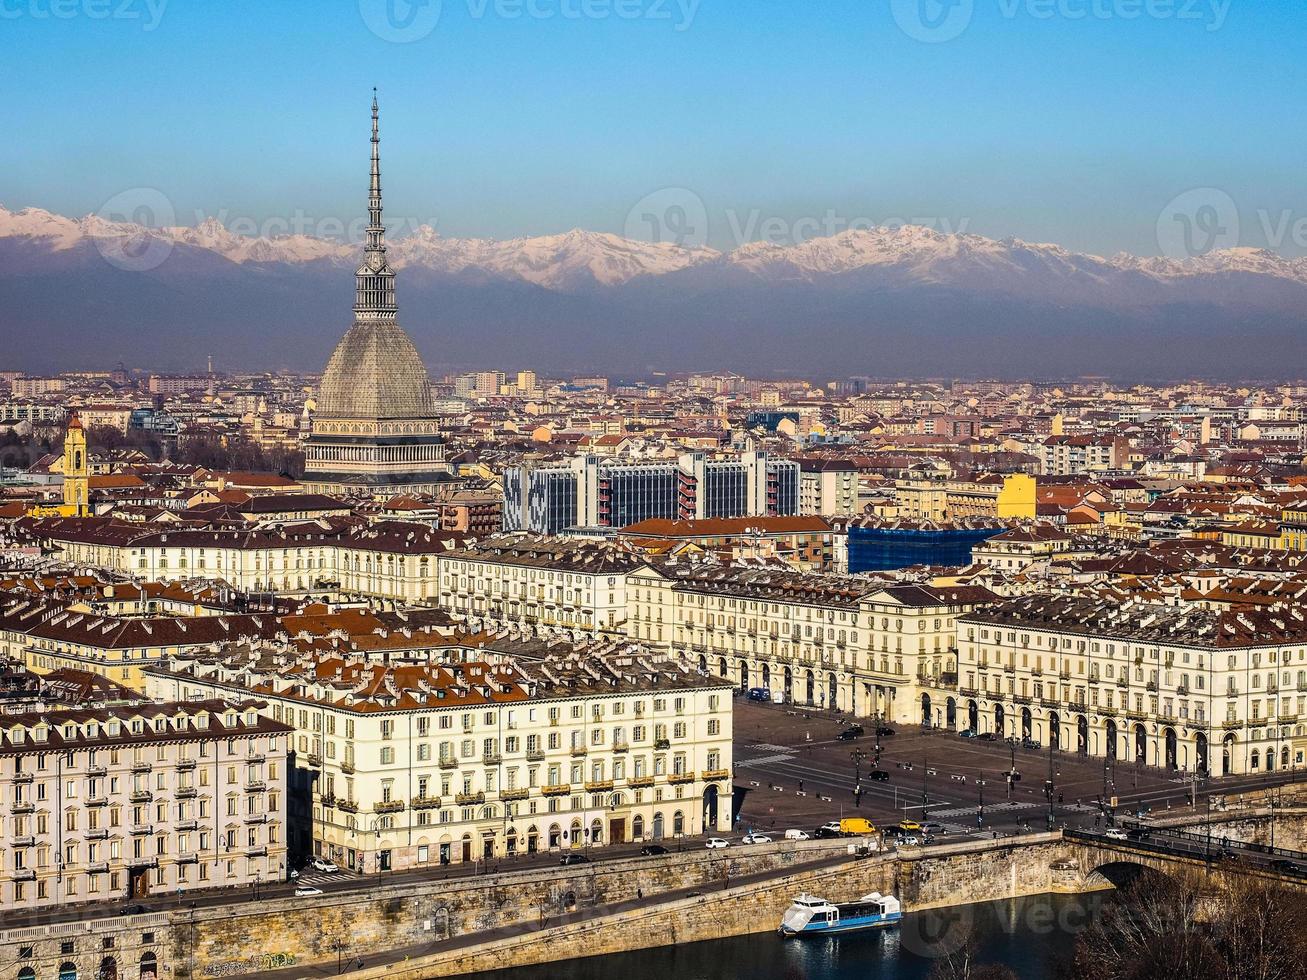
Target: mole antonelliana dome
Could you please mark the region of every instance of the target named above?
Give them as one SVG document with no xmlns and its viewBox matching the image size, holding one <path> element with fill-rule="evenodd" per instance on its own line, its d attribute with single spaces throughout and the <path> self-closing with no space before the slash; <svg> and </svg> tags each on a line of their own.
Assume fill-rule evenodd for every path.
<svg viewBox="0 0 1307 980">
<path fill-rule="evenodd" d="M 367 321 L 357 323 L 346 333 L 332 354 L 320 383 L 317 415 L 329 417 L 395 418 L 430 416 L 433 408 L 427 371 L 412 341 L 395 321 Z"/>
<path fill-rule="evenodd" d="M 372 108 L 372 146 L 369 221 L 363 261 L 356 273 L 355 322 L 334 350 L 320 383 L 316 413 L 323 418 L 355 418 L 386 419 L 431 417 L 433 410 L 428 374 L 414 343 L 396 321 L 394 273 L 387 262 L 382 211 L 379 156 L 378 106 L 374 96 Z"/>
</svg>

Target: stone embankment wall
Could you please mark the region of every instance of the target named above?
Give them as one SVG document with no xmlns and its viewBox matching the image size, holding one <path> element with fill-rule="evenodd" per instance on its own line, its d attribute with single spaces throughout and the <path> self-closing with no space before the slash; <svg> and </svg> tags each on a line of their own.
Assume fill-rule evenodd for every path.
<svg viewBox="0 0 1307 980">
<path fill-rule="evenodd" d="M 629 901 L 638 897 L 690 887 L 719 887 L 722 880 L 781 868 L 846 852 L 847 841 L 784 842 L 728 851 L 695 850 L 671 855 L 444 880 L 436 876 L 427 881 L 304 900 L 277 900 L 204 910 L 175 924 L 171 956 L 178 977 L 212 977 L 256 973 L 269 967 L 366 959 L 386 950 L 436 944 L 457 936 L 521 924 L 551 924 L 574 910 Z"/>
<path fill-rule="evenodd" d="M 917 910 L 1064 890 L 1056 866 L 1068 850 L 1058 833 L 901 853 L 851 861 L 832 868 L 803 872 L 690 898 L 655 905 L 617 909 L 601 917 L 575 922 L 562 922 L 546 930 L 533 930 L 473 947 L 434 953 L 351 974 L 360 980 L 423 980 L 630 950 L 773 931 L 794 896 L 805 891 L 842 902 L 873 891 L 896 893 L 910 909 Z"/>
</svg>

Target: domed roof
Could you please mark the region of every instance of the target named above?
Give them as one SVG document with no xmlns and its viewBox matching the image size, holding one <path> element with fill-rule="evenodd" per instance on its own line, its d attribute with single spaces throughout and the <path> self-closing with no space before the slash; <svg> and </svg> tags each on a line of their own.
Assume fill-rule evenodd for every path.
<svg viewBox="0 0 1307 980">
<path fill-rule="evenodd" d="M 424 417 L 433 415 L 433 405 L 427 371 L 412 341 L 394 320 L 369 320 L 355 323 L 342 339 L 331 356 L 319 386 L 316 414 L 327 417 L 388 418 Z"/>
</svg>

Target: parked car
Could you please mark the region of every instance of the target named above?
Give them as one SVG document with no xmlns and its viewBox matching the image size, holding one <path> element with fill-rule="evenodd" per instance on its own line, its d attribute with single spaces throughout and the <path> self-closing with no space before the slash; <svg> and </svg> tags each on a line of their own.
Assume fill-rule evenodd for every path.
<svg viewBox="0 0 1307 980">
<path fill-rule="evenodd" d="M 335 863 L 320 857 L 316 857 L 311 859 L 308 866 L 316 871 L 324 873 L 334 873 L 339 872 L 339 868 Z"/>
<path fill-rule="evenodd" d="M 921 824 L 914 820 L 907 818 L 903 818 L 897 825 L 899 829 L 905 833 L 915 833 L 922 830 Z"/>
<path fill-rule="evenodd" d="M 590 858 L 583 853 L 570 853 L 563 856 L 560 861 L 560 865 L 565 866 L 569 866 L 590 863 Z"/>
<path fill-rule="evenodd" d="M 876 729 L 876 735 L 882 737 L 893 737 L 896 733 L 895 729 L 885 726 L 881 726 Z"/>
<path fill-rule="evenodd" d="M 723 838 L 714 837 L 708 839 L 706 843 L 706 848 L 711 849 L 716 849 L 727 848 L 730 842 Z"/>
<path fill-rule="evenodd" d="M 802 841 L 811 839 L 811 835 L 805 831 L 798 829 L 790 829 L 785 831 L 784 838 L 788 840 Z"/>
<path fill-rule="evenodd" d="M 296 885 L 294 892 L 295 897 L 308 897 L 319 896 L 324 894 L 322 890 L 316 887 L 309 885 Z"/>
<path fill-rule="evenodd" d="M 772 701 L 772 695 L 770 689 L 766 688 L 756 687 L 748 690 L 747 695 L 747 699 L 751 701 L 768 702 Z"/>
<path fill-rule="evenodd" d="M 145 906 L 138 904 L 130 904 L 120 908 L 118 914 L 123 916 L 145 914 L 149 911 Z"/>
<path fill-rule="evenodd" d="M 884 782 L 889 781 L 890 775 L 888 771 L 879 769 L 874 769 L 867 774 L 867 778 L 872 781 Z"/>
<path fill-rule="evenodd" d="M 841 731 L 837 737 L 841 740 L 851 740 L 859 738 L 864 735 L 864 730 L 862 726 L 858 725 L 852 725 Z"/>
<path fill-rule="evenodd" d="M 658 844 L 648 844 L 641 848 L 640 854 L 643 856 L 657 856 L 669 853 L 667 848 Z"/>
<path fill-rule="evenodd" d="M 1275 870 L 1284 873 L 1295 875 L 1302 875 L 1304 871 L 1303 867 L 1295 861 L 1286 859 L 1279 859 L 1271 862 L 1270 867 Z"/>
<path fill-rule="evenodd" d="M 828 839 L 841 837 L 842 835 L 838 829 L 831 829 L 827 826 L 823 826 L 816 829 L 811 836 L 815 839 Z"/>
<path fill-rule="evenodd" d="M 929 821 L 920 824 L 921 831 L 931 835 L 943 833 L 944 829 L 943 825 L 937 822 Z"/>
<path fill-rule="evenodd" d="M 1023 737 L 1020 743 L 1022 748 L 1030 750 L 1038 750 L 1041 748 L 1041 744 L 1039 740 L 1029 737 Z"/>
<path fill-rule="evenodd" d="M 766 844 L 772 842 L 772 838 L 768 836 L 760 834 L 750 834 L 744 836 L 741 840 L 742 844 L 750 845 L 755 844 Z"/>
<path fill-rule="evenodd" d="M 1129 840 L 1129 835 L 1121 828 L 1111 827 L 1104 832 L 1104 836 L 1109 839 L 1122 841 Z"/>
<path fill-rule="evenodd" d="M 985 732 L 978 735 L 977 738 L 982 741 L 993 742 L 998 740 L 998 735 L 993 732 Z"/>
<path fill-rule="evenodd" d="M 973 739 L 977 738 L 977 732 L 973 729 L 969 728 L 959 731 L 959 737 L 966 739 Z"/>
<path fill-rule="evenodd" d="M 918 846 L 922 844 L 922 838 L 915 834 L 901 833 L 897 837 L 898 843 L 902 846 Z"/>
</svg>

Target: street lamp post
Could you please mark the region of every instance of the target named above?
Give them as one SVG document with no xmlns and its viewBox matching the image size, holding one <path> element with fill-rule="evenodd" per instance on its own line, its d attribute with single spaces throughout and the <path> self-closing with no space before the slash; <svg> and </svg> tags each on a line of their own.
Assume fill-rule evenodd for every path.
<svg viewBox="0 0 1307 980">
<path fill-rule="evenodd" d="M 1053 742 L 1050 730 L 1049 747 L 1049 762 L 1045 788 L 1047 803 L 1047 829 L 1052 832 L 1055 823 L 1053 794 L 1054 788 L 1054 769 Z"/>
<path fill-rule="evenodd" d="M 860 775 L 860 769 L 861 763 L 867 754 L 860 749 L 855 749 L 851 753 L 855 768 L 855 780 L 853 793 L 855 805 L 860 807 L 861 794 Z"/>
</svg>

